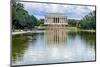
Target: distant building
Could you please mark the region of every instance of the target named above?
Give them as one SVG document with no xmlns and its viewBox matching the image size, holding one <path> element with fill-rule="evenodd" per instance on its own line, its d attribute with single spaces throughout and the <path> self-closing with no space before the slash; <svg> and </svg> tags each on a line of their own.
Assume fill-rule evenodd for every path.
<svg viewBox="0 0 100 67">
<path fill-rule="evenodd" d="M 64 26 L 68 25 L 67 19 L 67 15 L 66 17 L 63 13 L 48 13 L 45 17 L 44 24 L 47 25 L 64 25 Z"/>
</svg>

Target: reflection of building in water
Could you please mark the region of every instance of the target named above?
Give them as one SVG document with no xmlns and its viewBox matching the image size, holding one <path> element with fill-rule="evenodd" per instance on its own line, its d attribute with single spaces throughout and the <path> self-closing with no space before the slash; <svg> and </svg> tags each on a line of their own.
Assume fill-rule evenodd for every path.
<svg viewBox="0 0 100 67">
<path fill-rule="evenodd" d="M 65 36 L 67 35 L 65 29 L 63 28 L 64 29 L 60 28 L 56 28 L 52 29 L 48 28 L 50 29 L 46 30 L 45 36 L 46 40 L 46 44 L 49 45 L 53 46 L 51 45 L 55 46 L 53 45 L 61 45 L 65 44 L 66 40 L 67 37 Z"/>
<path fill-rule="evenodd" d="M 67 21 L 67 17 L 62 13 L 48 13 L 45 17 L 45 23 L 43 24 L 48 25 L 60 25 L 64 26 L 68 25 Z"/>
</svg>

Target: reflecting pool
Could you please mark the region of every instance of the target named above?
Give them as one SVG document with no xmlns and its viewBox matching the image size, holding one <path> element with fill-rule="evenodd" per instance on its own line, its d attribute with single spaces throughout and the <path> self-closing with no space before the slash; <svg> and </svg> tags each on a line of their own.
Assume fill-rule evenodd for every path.
<svg viewBox="0 0 100 67">
<path fill-rule="evenodd" d="M 94 61 L 95 59 L 95 53 L 96 37 L 96 33 L 94 32 L 90 32 L 74 31 L 68 31 L 64 29 L 50 29 L 46 30 L 40 33 L 32 33 L 28 34 L 14 35 L 12 37 L 12 65 L 22 65 L 33 64 L 37 64 L 54 63 L 69 62 L 86 61 Z"/>
</svg>

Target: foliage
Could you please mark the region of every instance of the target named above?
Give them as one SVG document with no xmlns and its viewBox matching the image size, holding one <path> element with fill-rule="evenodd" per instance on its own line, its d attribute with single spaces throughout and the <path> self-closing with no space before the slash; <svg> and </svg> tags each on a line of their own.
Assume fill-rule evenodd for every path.
<svg viewBox="0 0 100 67">
<path fill-rule="evenodd" d="M 73 27 L 77 27 L 78 23 L 79 24 L 78 20 L 73 19 L 69 19 L 68 22 L 69 26 Z"/>
<path fill-rule="evenodd" d="M 96 27 L 96 11 L 92 11 L 94 12 L 91 12 L 87 15 L 84 17 L 83 18 L 80 22 L 80 28 L 83 29 L 94 29 L 95 31 Z"/>
<path fill-rule="evenodd" d="M 13 0 L 12 3 L 12 28 L 15 29 L 23 29 L 21 30 L 27 29 L 31 29 L 35 27 L 33 26 L 40 25 L 40 21 L 38 20 L 37 19 L 37 18 L 32 15 L 29 15 L 29 14 L 24 8 L 23 4 L 16 2 Z"/>
</svg>

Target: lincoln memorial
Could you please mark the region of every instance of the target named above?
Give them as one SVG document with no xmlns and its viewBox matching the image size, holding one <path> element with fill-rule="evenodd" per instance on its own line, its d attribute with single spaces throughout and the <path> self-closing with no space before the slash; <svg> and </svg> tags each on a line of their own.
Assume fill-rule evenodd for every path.
<svg viewBox="0 0 100 67">
<path fill-rule="evenodd" d="M 44 22 L 45 20 L 44 24 L 49 26 L 50 25 L 59 25 L 62 26 L 60 25 L 64 26 L 68 25 L 67 19 L 67 15 L 66 17 L 63 13 L 47 13 L 49 14 L 45 15 L 45 19 Z"/>
</svg>

